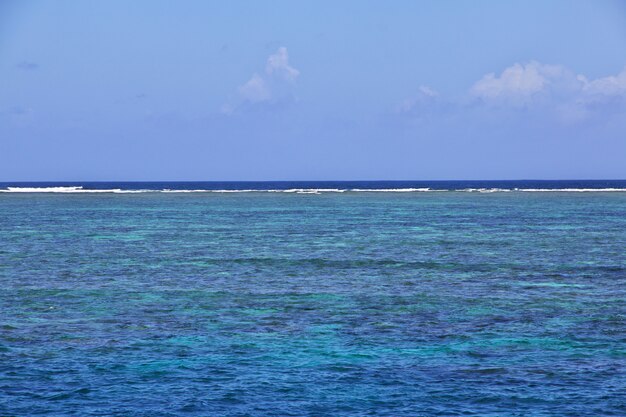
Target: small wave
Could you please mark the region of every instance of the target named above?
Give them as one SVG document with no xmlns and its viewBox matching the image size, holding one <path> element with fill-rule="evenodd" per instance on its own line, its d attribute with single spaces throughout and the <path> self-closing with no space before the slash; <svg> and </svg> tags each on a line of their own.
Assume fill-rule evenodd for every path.
<svg viewBox="0 0 626 417">
<path fill-rule="evenodd" d="M 219 190 L 203 189 L 188 190 L 180 189 L 166 189 L 162 190 L 154 190 L 155 192 L 174 193 L 249 193 L 253 192 L 260 193 L 285 193 L 308 194 L 319 194 L 325 192 L 330 192 L 341 193 L 347 191 L 342 189 L 217 189 Z"/>
<path fill-rule="evenodd" d="M 450 191 L 477 193 L 492 193 L 515 192 L 626 192 L 626 188 L 557 188 L 552 189 L 548 188 L 543 189 L 525 188 L 514 188 L 510 189 L 506 188 L 464 188 L 466 189 L 452 190 L 447 190 Z"/>
<path fill-rule="evenodd" d="M 494 188 L 466 188 L 468 189 L 463 189 L 458 191 L 469 192 L 489 193 L 502 192 L 509 192 L 514 191 L 510 189 Z"/>
<path fill-rule="evenodd" d="M 126 189 L 126 190 L 117 188 L 115 189 L 85 189 L 81 186 L 70 186 L 66 187 L 8 187 L 4 190 L 0 190 L 0 192 L 7 193 L 138 193 L 158 191 L 159 190 L 136 190 Z"/>
<path fill-rule="evenodd" d="M 278 189 L 266 190 L 267 192 L 280 193 L 286 193 L 309 194 L 319 194 L 325 192 L 329 192 L 342 193 L 348 190 L 342 189 L 324 189 L 312 188 L 310 189 Z M 262 189 L 258 191 L 263 191 Z"/>
<path fill-rule="evenodd" d="M 77 186 L 72 187 L 9 187 L 5 190 L 0 191 L 7 192 L 23 192 L 27 193 L 36 192 L 59 192 L 63 193 L 74 192 L 79 192 L 83 190 L 83 187 Z"/>
<path fill-rule="evenodd" d="M 525 188 L 523 189 L 515 188 L 514 191 L 525 192 L 626 192 L 626 188 L 572 188 L 550 189 L 537 189 Z"/>
<path fill-rule="evenodd" d="M 121 192 L 121 189 L 105 189 L 87 190 L 80 186 L 71 186 L 67 187 L 9 187 L 5 190 L 0 190 L 0 191 L 4 192 L 19 193 L 70 193 L 101 192 Z"/>
<path fill-rule="evenodd" d="M 104 193 L 125 194 L 148 193 L 275 193 L 298 194 L 308 194 L 317 195 L 325 193 L 399 193 L 444 192 L 493 193 L 524 192 L 613 192 L 626 192 L 626 188 L 560 188 L 556 189 L 544 188 L 476 188 L 454 189 L 411 188 L 365 189 L 311 188 L 276 189 L 123 189 L 119 188 L 109 189 L 86 189 L 81 186 L 58 186 L 54 187 L 8 187 L 4 189 L 0 189 L 0 193 Z"/>
<path fill-rule="evenodd" d="M 240 193 L 257 192 L 261 192 L 265 190 L 248 189 L 234 190 L 223 189 L 221 190 L 197 189 L 187 190 L 188 189 L 165 189 L 161 190 L 152 190 L 153 192 L 174 193 Z"/>
<path fill-rule="evenodd" d="M 446 190 L 432 190 L 429 188 L 400 188 L 396 189 L 352 189 L 348 191 L 357 192 L 419 192 L 440 191 L 448 191 Z"/>
</svg>

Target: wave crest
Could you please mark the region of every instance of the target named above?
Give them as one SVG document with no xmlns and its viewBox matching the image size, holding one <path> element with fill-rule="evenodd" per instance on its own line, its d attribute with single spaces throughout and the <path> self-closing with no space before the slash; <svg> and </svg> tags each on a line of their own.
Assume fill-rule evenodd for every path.
<svg viewBox="0 0 626 417">
<path fill-rule="evenodd" d="M 219 189 L 215 190 L 209 189 L 123 189 L 119 188 L 109 189 L 86 189 L 81 186 L 55 186 L 53 187 L 8 187 L 4 189 L 0 189 L 0 193 L 106 193 L 125 194 L 148 193 L 276 193 L 299 194 L 310 194 L 317 195 L 325 193 L 412 193 L 435 192 L 454 192 L 487 193 L 530 192 L 604 192 L 626 192 L 626 188 L 560 188 L 556 189 L 546 188 L 476 188 L 454 189 L 408 188 L 370 189 L 348 188 L 344 189 L 334 188 L 304 188 L 282 189 Z"/>
</svg>

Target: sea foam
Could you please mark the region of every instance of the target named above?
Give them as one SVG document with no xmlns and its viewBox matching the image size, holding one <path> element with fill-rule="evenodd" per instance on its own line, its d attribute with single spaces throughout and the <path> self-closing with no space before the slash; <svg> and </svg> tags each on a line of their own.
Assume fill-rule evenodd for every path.
<svg viewBox="0 0 626 417">
<path fill-rule="evenodd" d="M 310 194 L 317 195 L 327 193 L 414 193 L 439 192 L 497 193 L 520 192 L 574 192 L 578 193 L 585 192 L 626 192 L 626 188 L 557 188 L 553 189 L 547 188 L 482 188 L 446 189 L 416 188 L 380 188 L 376 189 L 358 188 L 348 188 L 344 189 L 334 188 L 302 188 L 280 189 L 123 189 L 119 188 L 107 189 L 86 189 L 81 186 L 56 186 L 54 187 L 8 187 L 4 189 L 0 189 L 0 193 L 103 193 L 126 194 L 149 193 L 271 193 L 302 194 Z"/>
</svg>

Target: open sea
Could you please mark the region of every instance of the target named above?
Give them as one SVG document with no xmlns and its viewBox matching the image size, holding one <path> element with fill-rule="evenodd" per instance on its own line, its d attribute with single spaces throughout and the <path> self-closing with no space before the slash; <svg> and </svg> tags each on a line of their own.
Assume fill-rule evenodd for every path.
<svg viewBox="0 0 626 417">
<path fill-rule="evenodd" d="M 626 416 L 626 181 L 400 181 L 394 182 L 26 183 L 0 183 L 0 416 L 488 416 Z"/>
</svg>

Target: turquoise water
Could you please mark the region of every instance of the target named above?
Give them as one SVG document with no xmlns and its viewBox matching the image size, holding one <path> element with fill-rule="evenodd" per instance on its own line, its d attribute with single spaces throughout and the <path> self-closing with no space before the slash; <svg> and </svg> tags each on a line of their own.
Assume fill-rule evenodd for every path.
<svg viewBox="0 0 626 417">
<path fill-rule="evenodd" d="M 233 416 L 458 416 L 605 416 L 626 414 L 626 192 L 523 192 L 330 193 L 254 193 L 0 194 L 0 415 L 155 416 L 200 415 Z"/>
</svg>

